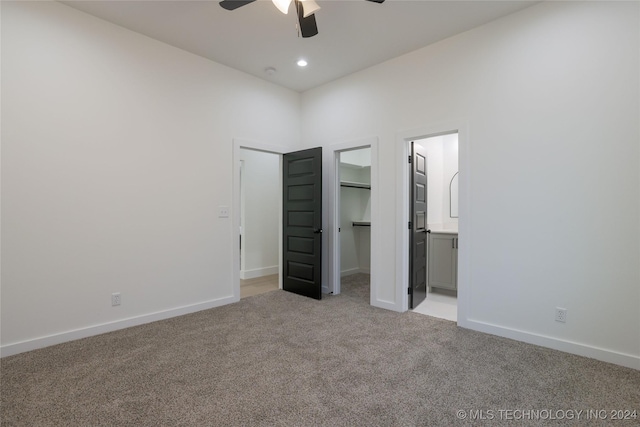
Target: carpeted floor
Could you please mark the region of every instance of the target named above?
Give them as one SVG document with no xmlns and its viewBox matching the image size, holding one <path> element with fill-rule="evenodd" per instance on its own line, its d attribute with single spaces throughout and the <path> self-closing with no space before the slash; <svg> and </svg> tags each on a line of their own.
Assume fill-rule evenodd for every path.
<svg viewBox="0 0 640 427">
<path fill-rule="evenodd" d="M 2 426 L 175 426 L 450 426 L 505 425 L 528 426 L 640 425 L 640 414 L 631 421 L 610 421 L 612 413 L 592 412 L 589 419 L 586 410 L 640 410 L 640 371 L 622 367 L 459 328 L 454 323 L 410 312 L 401 314 L 368 306 L 368 302 L 343 284 L 343 294 L 316 301 L 279 290 L 246 298 L 235 304 L 4 358 L 1 362 L 1 418 Z"/>
<path fill-rule="evenodd" d="M 369 304 L 370 300 L 370 274 L 358 273 L 347 276 L 341 277 L 341 294 L 347 296 L 359 299 L 364 303 Z"/>
</svg>

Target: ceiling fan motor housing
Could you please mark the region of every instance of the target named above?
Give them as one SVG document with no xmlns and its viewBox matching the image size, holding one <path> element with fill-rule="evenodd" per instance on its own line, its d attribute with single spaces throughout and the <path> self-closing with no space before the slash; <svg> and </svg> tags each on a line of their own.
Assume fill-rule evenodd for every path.
<svg viewBox="0 0 640 427">
<path fill-rule="evenodd" d="M 318 34 L 318 30 L 315 17 L 315 12 L 320 9 L 320 8 L 314 0 L 294 0 L 295 5 L 298 18 L 298 26 L 301 36 L 304 38 L 312 37 Z M 234 10 L 257 0 L 220 0 L 220 6 L 227 10 Z M 276 4 L 277 8 L 285 13 L 287 13 L 282 9 L 287 10 L 290 1 L 285 4 L 287 5 L 281 7 Z M 386 0 L 365 0 L 376 3 L 382 3 Z"/>
</svg>

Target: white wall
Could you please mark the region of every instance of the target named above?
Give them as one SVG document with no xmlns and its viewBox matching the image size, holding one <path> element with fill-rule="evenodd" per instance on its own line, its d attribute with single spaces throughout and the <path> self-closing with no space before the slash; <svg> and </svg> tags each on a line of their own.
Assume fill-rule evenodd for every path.
<svg viewBox="0 0 640 427">
<path fill-rule="evenodd" d="M 231 260 L 238 243 L 232 237 L 231 218 L 218 218 L 218 207 L 231 205 L 232 141 L 235 136 L 288 147 L 299 145 L 300 95 L 92 17 L 55 2 L 2 2 L 2 274 L 1 339 L 3 355 L 86 335 L 233 301 Z M 110 307 L 110 294 L 121 291 L 122 306 Z"/>
<path fill-rule="evenodd" d="M 375 304 L 382 306 L 390 301 L 400 310 L 403 284 L 396 281 L 396 271 L 405 267 L 396 261 L 397 222 L 406 220 L 396 217 L 397 160 L 402 153 L 397 135 L 410 129 L 452 121 L 467 123 L 468 133 L 460 151 L 467 165 L 460 175 L 469 184 L 461 202 L 460 254 L 465 260 L 459 271 L 465 282 L 460 284 L 459 298 L 463 292 L 469 303 L 460 325 L 640 368 L 640 242 L 639 19 L 638 2 L 547 2 L 315 89 L 303 94 L 303 141 L 305 146 L 324 145 L 375 134 L 379 139 L 380 242 L 385 242 L 372 264 L 379 263 Z M 556 306 L 569 310 L 566 325 L 553 321 Z M 345 116 L 345 110 L 359 113 Z"/>
<path fill-rule="evenodd" d="M 371 166 L 371 148 L 362 148 L 360 149 L 344 151 L 340 153 L 340 162 L 343 163 L 362 167 Z M 366 182 L 370 182 L 370 177 L 368 177 Z"/>
<path fill-rule="evenodd" d="M 443 145 L 443 187 L 443 224 L 444 228 L 458 228 L 458 218 L 451 218 L 451 197 L 452 193 L 451 186 L 451 181 L 455 174 L 459 171 L 458 152 L 458 134 L 442 135 Z M 458 202 L 457 192 L 453 192 L 453 196 L 455 200 L 454 205 Z"/>
<path fill-rule="evenodd" d="M 458 170 L 458 137 L 457 133 L 445 135 L 439 135 L 413 141 L 425 149 L 427 158 L 427 214 L 428 228 L 457 228 L 458 218 L 450 218 L 450 183 L 453 176 Z"/>
<path fill-rule="evenodd" d="M 231 203 L 231 139 L 238 137 L 294 148 L 302 133 L 304 146 L 324 145 L 376 136 L 378 209 L 375 213 L 379 243 L 373 304 L 402 307 L 396 272 L 405 267 L 396 261 L 397 222 L 396 209 L 398 134 L 409 129 L 455 120 L 468 123 L 468 140 L 461 145 L 467 164 L 468 199 L 461 201 L 461 253 L 467 260 L 460 274 L 468 279 L 459 285 L 471 304 L 460 321 L 462 325 L 640 368 L 640 245 L 639 14 L 637 2 L 547 2 L 305 93 L 300 114 L 299 95 L 51 2 L 2 3 L 2 277 L 1 326 L 3 355 L 163 316 L 233 301 L 231 254 L 237 247 L 228 219 L 217 218 L 217 207 Z M 568 308 L 567 324 L 552 321 L 555 306 Z M 122 291 L 122 306 L 109 307 L 112 291 Z"/>
<path fill-rule="evenodd" d="M 279 243 L 278 238 L 281 195 L 280 178 L 280 155 L 247 149 L 240 149 L 240 157 L 243 162 L 241 193 L 242 197 L 243 236 L 241 269 L 240 278 L 247 279 L 277 273 L 279 260 Z"/>
</svg>

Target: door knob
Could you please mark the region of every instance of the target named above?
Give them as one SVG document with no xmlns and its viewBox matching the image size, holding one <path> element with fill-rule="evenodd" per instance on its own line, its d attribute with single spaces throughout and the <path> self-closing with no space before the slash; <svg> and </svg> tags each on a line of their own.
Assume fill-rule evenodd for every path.
<svg viewBox="0 0 640 427">
<path fill-rule="evenodd" d="M 315 234 L 321 234 L 323 230 L 320 228 L 316 229 L 314 229 L 313 232 Z"/>
</svg>

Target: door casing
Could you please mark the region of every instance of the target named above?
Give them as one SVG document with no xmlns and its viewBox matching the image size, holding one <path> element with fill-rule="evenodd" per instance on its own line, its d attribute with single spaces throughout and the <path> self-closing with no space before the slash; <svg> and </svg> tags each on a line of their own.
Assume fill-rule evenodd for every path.
<svg viewBox="0 0 640 427">
<path fill-rule="evenodd" d="M 379 301 L 377 297 L 377 289 L 379 274 L 378 268 L 380 253 L 379 248 L 380 242 L 379 238 L 378 171 L 378 137 L 369 137 L 330 145 L 326 151 L 328 169 L 325 175 L 329 201 L 328 205 L 330 210 L 328 227 L 330 231 L 328 235 L 328 267 L 330 272 L 328 285 L 324 292 L 336 294 L 340 293 L 341 274 L 340 269 L 340 236 L 339 232 L 340 222 L 340 189 L 339 174 L 340 152 L 370 147 L 371 151 L 371 241 L 370 304 L 378 307 L 389 308 Z"/>
<path fill-rule="evenodd" d="M 335 285 L 340 283 L 339 258 L 340 254 L 339 250 L 340 238 L 338 231 L 340 220 L 339 205 L 334 201 L 339 195 L 339 182 L 335 179 L 338 152 L 371 146 L 371 224 L 371 293 L 370 302 L 373 306 L 401 312 L 401 305 L 387 298 L 380 298 L 378 289 L 380 277 L 381 245 L 379 225 L 380 221 L 379 186 L 378 150 L 379 143 L 377 137 L 366 137 L 333 144 L 323 149 L 323 220 L 323 229 L 330 231 L 323 233 L 322 256 L 326 261 L 322 265 L 323 293 L 333 292 Z M 272 153 L 282 156 L 293 149 L 278 146 L 257 141 L 233 138 L 233 179 L 231 215 L 233 243 L 231 247 L 232 253 L 232 265 L 233 301 L 240 301 L 240 255 L 238 247 L 240 220 L 240 166 L 239 161 L 241 148 L 250 149 Z M 282 289 L 282 211 L 280 211 L 279 220 L 279 288 Z M 279 184 L 282 188 L 282 161 L 281 159 Z M 282 197 L 278 203 L 282 205 Z"/>
<path fill-rule="evenodd" d="M 398 249 L 396 253 L 396 282 L 395 295 L 397 311 L 408 311 L 409 297 L 407 290 L 410 282 L 409 277 L 409 248 L 410 242 L 407 224 L 410 216 L 409 209 L 409 175 L 410 165 L 407 160 L 410 152 L 410 141 L 450 134 L 458 132 L 458 153 L 460 177 L 459 188 L 459 217 L 458 222 L 460 241 L 460 246 L 458 254 L 458 326 L 469 327 L 468 317 L 470 302 L 469 253 L 468 249 L 471 244 L 470 231 L 470 212 L 469 191 L 471 175 L 468 158 L 469 148 L 469 135 L 467 122 L 463 120 L 456 120 L 428 125 L 399 132 L 396 135 L 397 171 L 396 186 L 396 244 Z"/>
<path fill-rule="evenodd" d="M 233 242 L 231 246 L 232 254 L 232 272 L 231 272 L 233 292 L 233 301 L 240 301 L 240 253 L 239 249 L 240 227 L 240 149 L 247 149 L 276 154 L 280 156 L 279 179 L 279 188 L 282 188 L 282 155 L 286 152 L 291 150 L 281 147 L 250 140 L 238 139 L 233 139 L 233 179 L 231 215 L 232 227 L 232 236 Z M 279 260 L 278 258 L 279 289 L 282 289 L 282 195 L 280 191 L 278 223 L 279 230 L 278 235 L 278 244 Z"/>
</svg>

